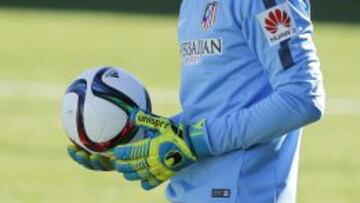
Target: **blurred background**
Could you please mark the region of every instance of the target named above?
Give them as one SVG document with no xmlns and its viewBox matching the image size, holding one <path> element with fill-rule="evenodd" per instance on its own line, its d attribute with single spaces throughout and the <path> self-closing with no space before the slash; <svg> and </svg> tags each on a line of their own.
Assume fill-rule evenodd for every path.
<svg viewBox="0 0 360 203">
<path fill-rule="evenodd" d="M 96 173 L 84 170 L 71 161 L 66 155 L 66 145 L 69 143 L 63 132 L 60 120 L 60 100 L 67 85 L 81 72 L 88 68 L 99 65 L 115 65 L 124 67 L 137 75 L 145 84 L 150 92 L 156 112 L 167 115 L 175 114 L 179 109 L 177 94 L 179 83 L 179 61 L 176 37 L 176 24 L 179 1 L 159 0 L 102 0 L 0 0 L 0 189 L 0 202 L 13 203 L 84 202 L 159 203 L 166 202 L 164 195 L 164 187 L 148 192 L 142 191 L 138 183 L 125 182 L 117 173 Z M 315 21 L 315 39 L 322 62 L 328 97 L 328 107 L 327 114 L 321 122 L 306 128 L 302 146 L 300 166 L 298 200 L 302 203 L 360 203 L 360 161 L 359 157 L 360 127 L 360 51 L 360 15 L 358 11 L 360 2 L 355 0 L 317 0 L 313 2 L 313 17 Z"/>
</svg>

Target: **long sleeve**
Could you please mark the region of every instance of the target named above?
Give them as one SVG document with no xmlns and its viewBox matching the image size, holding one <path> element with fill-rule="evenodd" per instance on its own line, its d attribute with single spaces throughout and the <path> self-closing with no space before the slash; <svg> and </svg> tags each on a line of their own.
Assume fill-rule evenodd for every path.
<svg viewBox="0 0 360 203">
<path fill-rule="evenodd" d="M 182 114 L 182 112 L 178 112 L 180 113 L 170 116 L 170 120 L 175 123 L 180 123 L 182 119 L 181 120 Z"/>
<path fill-rule="evenodd" d="M 272 0 L 246 0 L 235 3 L 234 15 L 242 33 L 250 48 L 257 57 L 269 79 L 273 91 L 268 97 L 248 107 L 218 118 L 209 120 L 204 131 L 206 142 L 209 146 L 211 152 L 216 155 L 239 149 L 245 149 L 257 144 L 265 143 L 320 119 L 324 112 L 325 94 L 323 88 L 322 74 L 320 70 L 320 64 L 312 38 L 313 27 L 310 18 L 308 1 L 280 1 L 276 2 Z"/>
</svg>

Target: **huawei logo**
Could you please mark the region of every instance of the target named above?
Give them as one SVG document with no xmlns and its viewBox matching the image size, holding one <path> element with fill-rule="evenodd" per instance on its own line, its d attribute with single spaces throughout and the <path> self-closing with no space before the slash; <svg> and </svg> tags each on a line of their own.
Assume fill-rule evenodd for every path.
<svg viewBox="0 0 360 203">
<path fill-rule="evenodd" d="M 273 46 L 279 43 L 292 38 L 298 31 L 295 19 L 292 14 L 292 10 L 287 2 L 271 8 L 263 12 L 258 14 L 257 17 L 264 32 L 266 38 L 271 46 Z"/>
<path fill-rule="evenodd" d="M 279 30 L 282 30 L 287 29 L 291 27 L 291 18 L 287 13 L 286 11 L 283 11 L 279 9 L 276 9 L 276 10 L 269 12 L 268 17 L 265 18 L 265 29 L 272 34 L 276 34 Z"/>
</svg>

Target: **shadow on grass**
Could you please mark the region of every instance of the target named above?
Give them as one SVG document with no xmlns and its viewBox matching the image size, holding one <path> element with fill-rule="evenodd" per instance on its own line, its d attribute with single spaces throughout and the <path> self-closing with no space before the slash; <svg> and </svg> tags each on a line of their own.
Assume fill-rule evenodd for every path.
<svg viewBox="0 0 360 203">
<path fill-rule="evenodd" d="M 181 0 L 0 0 L 0 8 L 36 8 L 60 10 L 81 10 L 98 11 L 121 12 L 141 14 L 168 15 L 177 15 Z M 312 12 L 314 20 L 328 22 L 351 23 L 360 23 L 360 14 L 358 10 L 360 7 L 360 1 L 356 0 L 343 0 L 339 1 L 331 0 L 311 0 L 313 8 Z"/>
<path fill-rule="evenodd" d="M 0 0 L 0 8 L 34 8 L 60 10 L 81 10 L 98 11 L 121 12 L 134 13 L 147 14 L 151 14 L 176 15 L 178 11 L 178 8 L 182 0 Z"/>
<path fill-rule="evenodd" d="M 359 13 L 360 5 L 360 1 L 358 0 L 343 0 L 339 1 L 333 0 L 311 0 L 312 6 L 312 11 L 313 19 L 317 20 L 318 21 L 328 22 L 351 23 L 360 23 L 360 11 Z"/>
</svg>

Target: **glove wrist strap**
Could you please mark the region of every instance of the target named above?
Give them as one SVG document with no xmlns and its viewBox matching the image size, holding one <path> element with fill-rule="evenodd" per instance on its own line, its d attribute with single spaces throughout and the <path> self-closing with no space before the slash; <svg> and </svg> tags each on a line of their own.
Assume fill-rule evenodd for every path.
<svg viewBox="0 0 360 203">
<path fill-rule="evenodd" d="M 201 159 L 202 158 L 208 157 L 212 154 L 211 153 L 209 149 L 208 144 L 205 139 L 204 134 L 206 120 L 201 120 L 200 122 L 196 124 L 189 127 L 188 130 L 186 138 L 185 137 L 186 140 L 189 144 L 192 150 L 195 154 L 197 158 Z"/>
</svg>

